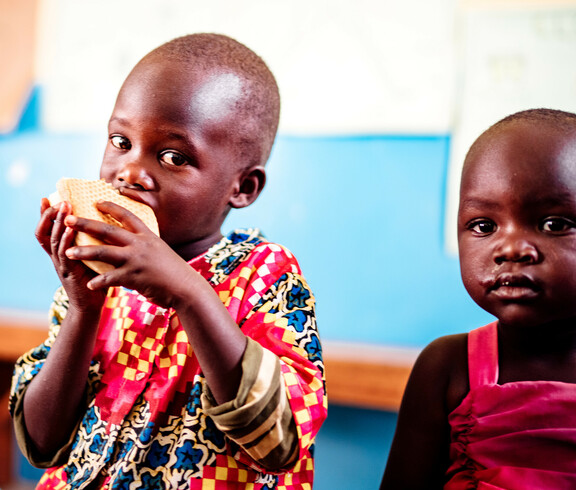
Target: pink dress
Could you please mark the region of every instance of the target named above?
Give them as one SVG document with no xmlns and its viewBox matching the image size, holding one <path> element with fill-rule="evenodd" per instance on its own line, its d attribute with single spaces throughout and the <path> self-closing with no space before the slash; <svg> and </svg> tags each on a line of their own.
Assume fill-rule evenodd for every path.
<svg viewBox="0 0 576 490">
<path fill-rule="evenodd" d="M 468 352 L 470 391 L 461 403 L 449 416 L 451 431 L 450 459 L 452 463 L 447 474 L 449 480 L 444 489 L 476 489 L 537 490 L 576 489 L 576 384 L 546 381 L 529 381 L 498 384 L 498 355 L 497 324 L 495 322 L 470 332 L 468 343 Z"/>
</svg>

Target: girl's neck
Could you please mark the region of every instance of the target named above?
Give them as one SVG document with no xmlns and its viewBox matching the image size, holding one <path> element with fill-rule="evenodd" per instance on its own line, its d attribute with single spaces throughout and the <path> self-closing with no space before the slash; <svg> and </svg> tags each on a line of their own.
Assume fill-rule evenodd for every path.
<svg viewBox="0 0 576 490">
<path fill-rule="evenodd" d="M 576 383 L 576 318 L 569 321 L 556 322 L 535 327 L 529 326 L 520 327 L 498 324 L 498 332 L 500 382 L 540 380 L 560 381 Z"/>
<path fill-rule="evenodd" d="M 563 352 L 576 351 L 576 318 L 573 319 L 565 320 L 534 326 L 503 325 L 500 321 L 498 324 L 498 332 L 499 342 L 509 345 L 519 351 L 523 351 L 527 354 L 531 353 L 535 355 L 544 354 L 548 352 L 557 354 Z"/>
</svg>

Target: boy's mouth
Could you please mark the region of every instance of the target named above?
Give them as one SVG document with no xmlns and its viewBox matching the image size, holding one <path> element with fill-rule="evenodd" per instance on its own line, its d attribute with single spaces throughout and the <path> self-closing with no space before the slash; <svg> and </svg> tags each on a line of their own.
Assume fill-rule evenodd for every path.
<svg viewBox="0 0 576 490">
<path fill-rule="evenodd" d="M 120 194 L 134 200 L 146 205 L 149 206 L 151 205 L 142 197 L 143 190 L 140 187 L 123 185 L 117 188 L 116 189 Z"/>
</svg>

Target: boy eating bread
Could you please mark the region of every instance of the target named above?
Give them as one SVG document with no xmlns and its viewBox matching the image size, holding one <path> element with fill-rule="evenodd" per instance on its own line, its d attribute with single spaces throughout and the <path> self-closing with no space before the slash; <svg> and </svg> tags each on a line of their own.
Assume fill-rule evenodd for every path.
<svg viewBox="0 0 576 490">
<path fill-rule="evenodd" d="M 253 204 L 265 184 L 265 166 L 275 137 L 279 115 L 279 95 L 274 77 L 260 58 L 243 45 L 221 34 L 196 34 L 172 40 L 149 53 L 134 68 L 122 86 L 109 122 L 109 136 L 99 176 L 124 195 L 151 207 L 158 221 L 159 237 L 129 210 L 110 201 L 98 202 L 97 210 L 114 218 L 120 226 L 73 215 L 69 201 L 53 206 L 44 198 L 35 237 L 52 260 L 62 284 L 54 297 L 50 335 L 42 345 L 21 357 L 16 364 L 10 403 L 19 445 L 31 463 L 47 469 L 37 488 L 193 489 L 206 488 L 312 488 L 314 439 L 327 413 L 321 350 L 315 321 L 314 298 L 293 255 L 282 246 L 268 242 L 256 229 L 236 230 L 223 238 L 220 230 L 229 210 Z M 85 233 L 103 242 L 99 245 L 74 246 L 77 233 Z M 82 261 L 100 261 L 112 267 L 101 274 L 94 273 Z"/>
</svg>

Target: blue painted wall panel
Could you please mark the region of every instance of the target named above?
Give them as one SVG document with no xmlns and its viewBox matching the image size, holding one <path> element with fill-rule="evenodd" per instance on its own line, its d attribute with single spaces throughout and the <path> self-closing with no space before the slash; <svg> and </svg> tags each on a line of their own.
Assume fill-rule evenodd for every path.
<svg viewBox="0 0 576 490">
<path fill-rule="evenodd" d="M 0 307 L 37 310 L 47 310 L 54 290 L 59 282 L 48 257 L 35 240 L 34 231 L 39 217 L 40 199 L 55 191 L 55 182 L 62 176 L 74 176 L 86 178 L 97 178 L 99 161 L 103 146 L 102 139 L 87 135 L 58 135 L 42 133 L 35 131 L 28 131 L 0 137 L 0 204 L 7 212 L 0 213 L 0 227 L 4 231 L 0 244 L 0 269 L 3 279 L 0 284 Z"/>
<path fill-rule="evenodd" d="M 457 259 L 446 254 L 443 241 L 445 183 L 450 137 L 406 137 L 382 136 L 347 138 L 280 138 L 269 164 L 269 182 L 259 200 L 250 209 L 233 211 L 227 222 L 228 227 L 258 224 L 270 239 L 284 243 L 296 254 L 317 297 L 319 324 L 324 337 L 333 339 L 421 346 L 439 335 L 465 330 L 490 320 L 488 316 L 469 299 L 461 283 Z"/>
</svg>

